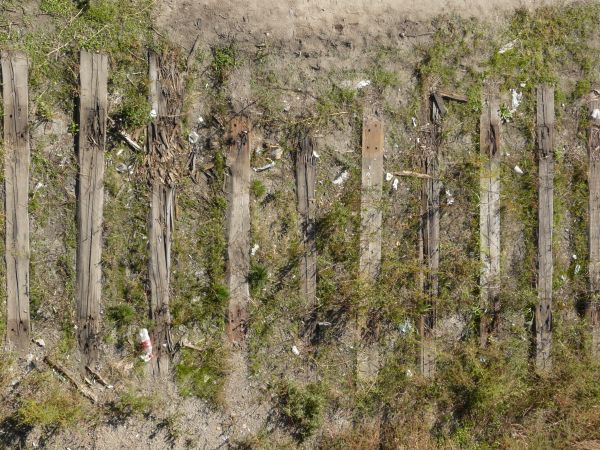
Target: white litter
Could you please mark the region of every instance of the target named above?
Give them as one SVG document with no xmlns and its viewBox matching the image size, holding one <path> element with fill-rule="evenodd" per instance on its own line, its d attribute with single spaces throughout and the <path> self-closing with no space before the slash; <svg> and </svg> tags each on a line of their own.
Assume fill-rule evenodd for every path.
<svg viewBox="0 0 600 450">
<path fill-rule="evenodd" d="M 201 137 L 195 131 L 191 131 L 188 136 L 188 140 L 190 144 L 195 144 L 199 141 L 199 137 Z"/>
<path fill-rule="evenodd" d="M 411 321 L 407 319 L 403 324 L 401 324 L 399 328 L 401 333 L 405 334 L 411 331 L 413 327 L 412 323 Z"/>
<path fill-rule="evenodd" d="M 390 172 L 386 173 L 385 177 L 386 181 L 390 181 L 394 178 L 393 177 L 392 173 L 388 173 Z"/>
<path fill-rule="evenodd" d="M 260 172 L 268 170 L 274 167 L 275 166 L 275 162 L 269 159 L 269 163 L 263 166 L 257 168 L 253 168 L 254 171 L 256 172 Z"/>
<path fill-rule="evenodd" d="M 40 338 L 41 339 L 36 339 L 35 342 L 37 345 L 43 348 L 46 346 L 45 342 L 44 340 Z"/>
<path fill-rule="evenodd" d="M 596 108 L 595 108 L 592 113 L 591 117 L 596 120 L 599 120 L 600 118 L 600 109 Z"/>
<path fill-rule="evenodd" d="M 578 274 L 580 272 L 581 268 L 582 267 L 578 264 L 577 264 L 574 269 L 574 274 Z"/>
<path fill-rule="evenodd" d="M 326 321 L 324 322 L 318 322 L 317 325 L 325 327 L 326 326 L 330 326 L 332 325 L 331 322 Z"/>
<path fill-rule="evenodd" d="M 498 52 L 500 54 L 502 54 L 514 48 L 515 45 L 517 41 L 515 40 L 514 40 L 510 42 L 501 47 Z"/>
<path fill-rule="evenodd" d="M 371 84 L 371 80 L 360 80 L 355 86 L 356 89 L 361 89 L 366 87 L 370 85 Z"/>
<path fill-rule="evenodd" d="M 320 156 L 317 152 L 313 150 L 313 156 L 318 159 L 319 157 L 320 159 Z"/>
<path fill-rule="evenodd" d="M 251 252 L 251 256 L 254 256 L 259 248 L 260 248 L 258 244 L 256 244 L 252 247 Z"/>
<path fill-rule="evenodd" d="M 40 189 L 46 186 L 41 182 L 39 182 L 37 183 L 36 184 L 33 190 L 35 192 L 36 192 Z"/>
<path fill-rule="evenodd" d="M 573 260 L 577 260 L 577 255 L 575 254 L 573 254 L 572 257 Z"/>
<path fill-rule="evenodd" d="M 454 204 L 455 200 L 453 196 L 451 191 L 450 190 L 446 190 L 445 192 L 447 197 L 447 205 L 451 205 Z"/>
<path fill-rule="evenodd" d="M 154 109 L 153 108 L 150 112 L 150 117 L 153 119 L 157 117 L 157 111 Z"/>
<path fill-rule="evenodd" d="M 564 275 L 560 275 L 562 276 L 560 277 L 563 282 L 565 282 L 567 279 L 566 275 L 562 274 Z"/>
<path fill-rule="evenodd" d="M 412 117 L 412 119 L 413 127 L 417 127 L 417 119 L 414 117 Z"/>
<path fill-rule="evenodd" d="M 202 124 L 203 122 L 204 124 L 204 118 L 201 116 L 199 116 L 198 119 L 198 123 Z"/>
<path fill-rule="evenodd" d="M 121 163 L 116 166 L 116 168 L 117 172 L 121 173 L 125 173 L 127 172 L 132 173 L 133 171 L 133 167 L 134 166 L 130 165 L 129 166 L 123 163 Z"/>
<path fill-rule="evenodd" d="M 523 171 L 517 164 L 514 168 L 514 170 L 516 173 L 521 175 L 525 173 Z"/>
<path fill-rule="evenodd" d="M 406 370 L 406 375 L 408 378 L 412 378 L 413 376 L 413 372 L 409 369 Z"/>
<path fill-rule="evenodd" d="M 399 183 L 399 179 L 397 178 L 395 178 L 392 185 L 393 190 L 397 190 L 398 188 Z"/>
<path fill-rule="evenodd" d="M 291 349 L 293 354 L 297 356 L 301 355 L 300 354 L 300 352 L 298 348 L 294 345 Z"/>
<path fill-rule="evenodd" d="M 527 83 L 524 82 L 520 83 L 520 87 L 524 88 L 525 86 L 526 88 L 526 84 Z"/>
<path fill-rule="evenodd" d="M 515 89 L 511 89 L 512 105 L 510 112 L 513 113 L 516 111 L 522 101 L 523 94 Z"/>
<path fill-rule="evenodd" d="M 349 176 L 349 172 L 347 171 L 343 171 L 334 181 L 333 179 L 333 184 L 337 185 L 341 185 Z"/>
</svg>

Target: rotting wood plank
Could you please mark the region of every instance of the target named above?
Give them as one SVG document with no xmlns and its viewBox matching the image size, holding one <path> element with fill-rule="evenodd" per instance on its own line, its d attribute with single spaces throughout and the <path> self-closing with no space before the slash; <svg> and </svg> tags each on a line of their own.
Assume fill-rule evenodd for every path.
<svg viewBox="0 0 600 450">
<path fill-rule="evenodd" d="M 103 181 L 104 173 L 104 155 L 106 140 L 107 93 L 108 59 L 107 55 L 91 53 L 82 50 L 80 57 L 80 89 L 78 155 L 79 170 L 78 185 L 77 219 L 78 229 L 77 243 L 76 286 L 78 334 L 79 349 L 83 352 L 85 365 L 94 366 L 98 358 L 98 335 L 100 323 L 101 277 L 102 226 L 104 193 Z"/>
<path fill-rule="evenodd" d="M 361 199 L 361 222 L 359 271 L 362 280 L 368 283 L 373 283 L 379 275 L 381 262 L 382 220 L 381 202 L 383 175 L 384 134 L 383 121 L 375 116 L 365 116 L 363 121 L 362 142 L 362 176 Z M 360 308 L 358 315 L 358 323 L 357 330 L 359 341 L 357 345 L 357 377 L 359 381 L 370 380 L 376 376 L 379 364 L 378 352 L 374 342 L 376 337 L 368 327 L 368 319 L 369 311 Z"/>
<path fill-rule="evenodd" d="M 301 295 L 312 315 L 305 331 L 305 337 L 309 342 L 314 332 L 316 308 L 316 288 L 317 278 L 315 226 L 316 214 L 315 188 L 316 182 L 316 158 L 314 152 L 314 141 L 309 131 L 305 130 L 298 135 L 296 162 L 296 172 L 298 211 L 300 218 L 300 228 L 302 251 L 299 262 Z"/>
<path fill-rule="evenodd" d="M 552 245 L 553 209 L 553 187 L 554 165 L 553 155 L 554 137 L 554 89 L 549 86 L 538 86 L 537 91 L 537 129 L 539 198 L 538 205 L 538 302 L 535 313 L 536 353 L 536 368 L 540 371 L 549 371 L 552 367 L 551 349 L 552 345 L 552 280 L 553 268 Z"/>
<path fill-rule="evenodd" d="M 153 344 L 153 357 L 150 364 L 154 377 L 164 377 L 168 375 L 170 363 L 170 354 L 173 349 L 171 334 L 170 290 L 171 249 L 173 234 L 175 210 L 175 183 L 177 175 L 176 147 L 179 124 L 178 114 L 181 107 L 181 85 L 172 73 L 170 67 L 164 67 L 159 56 L 154 51 L 148 51 L 149 71 L 149 99 L 151 106 L 153 120 L 147 126 L 147 153 L 150 166 L 150 216 L 148 224 L 149 244 L 150 317 L 154 323 L 150 333 Z"/>
<path fill-rule="evenodd" d="M 499 300 L 500 286 L 500 180 L 499 176 L 500 164 L 500 133 L 499 102 L 497 96 L 488 96 L 484 103 L 480 120 L 480 152 L 481 160 L 480 183 L 480 256 L 482 265 L 480 279 L 480 289 L 482 305 L 482 312 L 480 326 L 480 344 L 485 347 L 489 338 L 496 332 L 498 315 L 500 306 Z"/>
<path fill-rule="evenodd" d="M 592 338 L 591 355 L 596 358 L 600 358 L 600 116 L 600 95 L 595 90 L 592 94 L 590 105 L 590 124 L 588 142 L 588 153 L 589 163 L 588 176 L 589 198 L 589 277 L 590 297 L 586 305 L 586 315 L 589 322 Z"/>
<path fill-rule="evenodd" d="M 236 116 L 231 120 L 227 163 L 230 172 L 227 189 L 229 197 L 228 222 L 227 226 L 228 258 L 226 276 L 230 297 L 228 310 L 227 333 L 231 343 L 240 346 L 244 344 L 249 316 L 248 306 L 250 299 L 248 280 L 248 276 L 250 264 L 250 223 L 249 200 L 250 168 L 250 145 L 251 133 L 249 120 L 242 116 Z"/>
<path fill-rule="evenodd" d="M 425 311 L 419 320 L 419 331 L 421 339 L 420 354 L 420 369 L 423 376 L 428 377 L 433 377 L 435 373 L 435 338 L 434 334 L 437 317 L 437 311 L 439 255 L 440 213 L 440 200 L 441 182 L 438 175 L 439 162 L 438 155 L 441 136 L 441 111 L 431 95 L 428 102 L 426 126 L 424 128 L 422 147 L 423 151 L 422 160 L 422 172 L 429 176 L 423 183 L 421 208 L 420 233 L 419 242 L 421 254 L 420 258 L 426 267 L 427 271 L 421 278 L 425 300 Z"/>
<path fill-rule="evenodd" d="M 28 62 L 25 54 L 2 52 L 2 72 L 4 115 L 5 181 L 5 246 L 7 313 L 7 349 L 18 351 L 21 355 L 27 353 L 29 346 L 30 323 L 29 284 L 29 268 L 30 262 L 28 206 L 29 184 L 30 150 L 28 120 Z"/>
</svg>

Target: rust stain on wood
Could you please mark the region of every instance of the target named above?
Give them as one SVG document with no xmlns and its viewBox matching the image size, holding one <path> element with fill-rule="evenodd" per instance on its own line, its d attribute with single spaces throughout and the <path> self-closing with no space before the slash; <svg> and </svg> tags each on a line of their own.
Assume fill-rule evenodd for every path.
<svg viewBox="0 0 600 450">
<path fill-rule="evenodd" d="M 497 331 L 497 322 L 500 306 L 499 300 L 500 286 L 500 158 L 500 129 L 499 104 L 497 96 L 488 96 L 484 103 L 480 120 L 480 153 L 481 157 L 480 186 L 480 256 L 482 264 L 480 278 L 480 289 L 482 305 L 482 315 L 480 325 L 480 342 L 482 346 L 486 345 L 490 336 Z"/>
<path fill-rule="evenodd" d="M 228 311 L 227 332 L 230 342 L 236 345 L 243 345 L 245 338 L 249 316 L 248 306 L 250 298 L 248 280 L 250 260 L 250 223 L 249 200 L 250 168 L 250 143 L 251 133 L 249 119 L 239 116 L 232 119 L 230 126 L 229 144 L 227 158 L 227 163 L 230 172 L 227 189 L 229 197 L 228 224 L 227 228 L 228 258 L 226 278 L 230 296 Z"/>
<path fill-rule="evenodd" d="M 589 164 L 588 175 L 589 197 L 589 275 L 590 298 L 586 306 L 586 315 L 590 325 L 592 337 L 592 355 L 596 358 L 600 357 L 600 119 L 591 117 L 588 141 L 588 152 Z M 590 104 L 590 117 L 595 110 L 600 110 L 600 95 L 593 92 Z"/>
<path fill-rule="evenodd" d="M 98 358 L 98 335 L 100 324 L 101 277 L 102 273 L 101 264 L 103 208 L 104 192 L 103 182 L 104 172 L 104 155 L 106 140 L 107 90 L 108 56 L 82 51 L 80 55 L 80 92 L 78 154 L 79 169 L 77 215 L 78 230 L 77 253 L 77 281 L 76 285 L 78 336 L 79 346 L 84 355 L 85 364 L 93 367 Z"/>
<path fill-rule="evenodd" d="M 554 88 L 547 86 L 539 86 L 537 90 L 537 130 L 539 199 L 538 204 L 538 302 L 535 313 L 536 353 L 536 368 L 541 371 L 549 371 L 552 367 L 551 349 L 552 345 L 552 285 L 553 263 L 552 250 L 553 204 L 553 188 L 554 166 L 553 154 L 554 138 Z"/>
<path fill-rule="evenodd" d="M 29 184 L 30 150 L 28 120 L 28 63 L 25 54 L 2 52 L 2 74 L 4 113 L 5 181 L 5 244 L 7 315 L 7 344 L 9 349 L 13 349 L 22 354 L 26 354 L 29 347 L 30 322 L 29 285 L 29 268 L 30 262 L 28 206 Z"/>
</svg>

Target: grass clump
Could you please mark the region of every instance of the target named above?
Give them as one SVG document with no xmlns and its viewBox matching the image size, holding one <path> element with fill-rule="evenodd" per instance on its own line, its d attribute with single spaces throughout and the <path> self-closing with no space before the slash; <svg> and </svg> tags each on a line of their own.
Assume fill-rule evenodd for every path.
<svg viewBox="0 0 600 450">
<path fill-rule="evenodd" d="M 264 184 L 259 180 L 253 180 L 250 187 L 250 192 L 254 197 L 258 199 L 263 197 L 266 193 L 266 188 Z"/>
<path fill-rule="evenodd" d="M 123 417 L 138 416 L 144 415 L 150 413 L 156 403 L 156 399 L 152 396 L 141 393 L 131 389 L 129 389 L 123 393 L 117 401 L 113 405 L 113 411 L 117 413 L 118 415 Z"/>
<path fill-rule="evenodd" d="M 280 401 L 279 408 L 286 425 L 291 428 L 293 432 L 298 439 L 302 440 L 310 436 L 321 426 L 323 419 L 323 412 L 325 405 L 325 400 L 318 385 L 314 384 L 310 384 L 304 387 L 291 383 L 286 383 L 280 387 L 280 391 L 279 395 Z"/>
<path fill-rule="evenodd" d="M 179 391 L 182 396 L 193 396 L 204 399 L 215 405 L 221 405 L 223 402 L 223 390 L 226 373 L 226 354 L 223 348 L 218 347 L 216 343 L 215 345 L 200 352 L 195 350 L 183 348 L 181 354 L 181 359 L 175 369 L 175 378 Z"/>
</svg>

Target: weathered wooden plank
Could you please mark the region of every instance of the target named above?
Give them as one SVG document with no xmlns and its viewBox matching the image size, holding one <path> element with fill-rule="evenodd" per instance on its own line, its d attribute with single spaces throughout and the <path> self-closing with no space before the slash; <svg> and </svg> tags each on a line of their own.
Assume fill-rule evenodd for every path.
<svg viewBox="0 0 600 450">
<path fill-rule="evenodd" d="M 359 270 L 361 278 L 368 283 L 373 283 L 379 275 L 381 263 L 382 219 L 381 200 L 383 180 L 384 124 L 380 118 L 366 115 L 363 120 L 362 141 L 362 162 L 360 255 Z M 369 312 L 367 308 L 360 308 L 358 315 L 358 325 L 359 341 L 357 345 L 357 377 L 359 381 L 372 379 L 377 373 L 379 363 L 378 352 L 375 347 L 368 329 L 368 316 Z"/>
<path fill-rule="evenodd" d="M 481 160 L 480 183 L 480 256 L 482 265 L 480 279 L 480 289 L 482 305 L 482 311 L 480 327 L 480 344 L 485 347 L 490 336 L 495 333 L 497 326 L 497 317 L 500 306 L 499 300 L 500 286 L 500 180 L 499 176 L 500 164 L 500 131 L 499 104 L 497 96 L 489 96 L 484 103 L 480 120 L 480 150 Z"/>
<path fill-rule="evenodd" d="M 590 104 L 590 125 L 588 141 L 588 149 L 589 165 L 588 174 L 589 196 L 589 276 L 590 298 L 586 306 L 586 314 L 590 325 L 592 336 L 592 345 L 591 352 L 594 357 L 600 357 L 600 116 L 600 96 L 594 92 Z"/>
<path fill-rule="evenodd" d="M 150 317 L 154 322 L 151 332 L 151 338 L 153 342 L 153 358 L 151 362 L 152 374 L 157 377 L 164 377 L 169 373 L 170 354 L 172 350 L 171 327 L 171 318 L 169 306 L 170 292 L 171 249 L 174 225 L 174 217 L 176 166 L 175 156 L 178 143 L 176 138 L 179 128 L 180 96 L 178 81 L 172 78 L 170 68 L 161 66 L 161 58 L 152 51 L 148 51 L 149 71 L 149 99 L 151 106 L 153 119 L 148 125 L 146 142 L 150 173 L 151 194 L 150 205 L 150 219 L 148 225 L 149 247 Z"/>
<path fill-rule="evenodd" d="M 230 172 L 228 183 L 229 202 L 227 235 L 228 239 L 228 259 L 226 277 L 230 296 L 228 312 L 227 332 L 230 342 L 236 345 L 243 345 L 245 338 L 249 316 L 248 306 L 250 298 L 248 280 L 250 260 L 250 223 L 249 200 L 250 168 L 250 140 L 251 136 L 250 123 L 247 118 L 238 116 L 231 120 L 227 162 Z"/>
<path fill-rule="evenodd" d="M 98 359 L 98 335 L 100 323 L 101 277 L 102 273 L 101 264 L 103 206 L 104 194 L 103 180 L 104 172 L 104 153 L 106 140 L 107 90 L 108 62 L 107 55 L 97 54 L 82 51 L 80 57 L 80 90 L 78 156 L 79 167 L 78 188 L 77 219 L 78 228 L 76 276 L 77 280 L 76 285 L 78 336 L 79 346 L 84 355 L 86 365 L 93 366 Z"/>
<path fill-rule="evenodd" d="M 427 271 L 422 280 L 423 284 L 426 310 L 420 319 L 419 328 L 421 340 L 420 357 L 420 369 L 423 376 L 432 377 L 435 373 L 435 338 L 434 334 L 437 317 L 437 303 L 439 279 L 438 273 L 439 269 L 440 202 L 441 184 L 438 173 L 439 168 L 438 155 L 441 136 L 441 112 L 431 96 L 428 100 L 428 117 L 427 124 L 424 129 L 423 140 L 422 172 L 429 176 L 423 184 L 421 208 L 421 230 L 422 254 L 421 258 L 426 266 Z"/>
<path fill-rule="evenodd" d="M 314 154 L 314 140 L 308 131 L 303 131 L 298 138 L 296 160 L 296 172 L 298 211 L 300 218 L 300 227 L 302 251 L 300 258 L 300 284 L 301 294 L 308 308 L 314 311 L 316 304 L 316 279 L 317 275 L 316 258 L 316 246 L 315 231 L 316 209 L 315 189 L 316 181 L 316 164 L 317 160 Z"/>
<path fill-rule="evenodd" d="M 538 226 L 538 301 L 535 316 L 536 346 L 536 368 L 541 371 L 551 370 L 552 365 L 551 351 L 552 343 L 552 279 L 553 269 L 552 246 L 553 206 L 553 180 L 554 164 L 553 157 L 554 135 L 554 88 L 547 86 L 539 86 L 537 90 L 537 138 L 539 171 L 538 176 L 539 185 Z"/>
<path fill-rule="evenodd" d="M 7 348 L 16 350 L 22 354 L 27 352 L 29 345 L 30 322 L 29 303 L 29 268 L 30 260 L 29 237 L 28 198 L 30 156 L 28 117 L 28 63 L 25 54 L 2 52 L 2 72 L 4 115 L 5 181 L 5 249 L 7 309 Z"/>
</svg>

